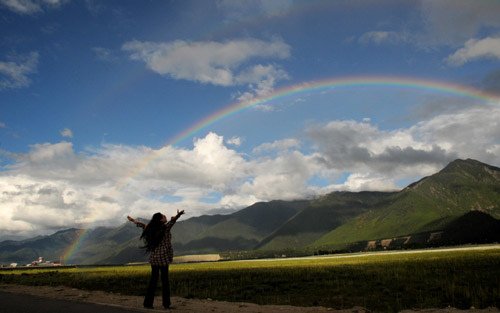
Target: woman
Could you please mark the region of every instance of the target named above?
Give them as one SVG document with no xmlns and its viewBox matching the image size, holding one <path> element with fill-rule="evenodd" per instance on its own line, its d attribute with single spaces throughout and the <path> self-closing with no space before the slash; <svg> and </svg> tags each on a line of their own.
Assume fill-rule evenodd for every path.
<svg viewBox="0 0 500 313">
<path fill-rule="evenodd" d="M 171 235 L 170 230 L 180 216 L 184 214 L 184 210 L 177 210 L 177 215 L 172 217 L 168 223 L 166 216 L 161 213 L 155 213 L 150 221 L 147 225 L 128 216 L 127 219 L 143 229 L 142 234 L 140 238 L 144 240 L 146 252 L 150 254 L 149 259 L 152 271 L 151 277 L 143 304 L 145 308 L 153 308 L 154 296 L 160 272 L 161 272 L 162 288 L 162 299 L 164 308 L 168 309 L 171 305 L 170 298 L 170 292 L 168 274 L 168 268 L 173 259 L 173 251 L 171 243 Z"/>
</svg>

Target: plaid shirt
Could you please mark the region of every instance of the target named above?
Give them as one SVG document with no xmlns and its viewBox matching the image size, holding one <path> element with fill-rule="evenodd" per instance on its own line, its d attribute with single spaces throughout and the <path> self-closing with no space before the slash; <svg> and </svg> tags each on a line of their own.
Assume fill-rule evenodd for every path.
<svg viewBox="0 0 500 313">
<path fill-rule="evenodd" d="M 173 250 L 171 242 L 171 235 L 170 231 L 175 222 L 171 220 L 164 225 L 165 229 L 164 236 L 160 243 L 156 248 L 152 250 L 149 257 L 149 261 L 151 265 L 161 266 L 165 266 L 170 264 L 173 260 Z M 137 223 L 137 227 L 140 227 L 144 229 L 146 225 L 142 223 Z"/>
</svg>

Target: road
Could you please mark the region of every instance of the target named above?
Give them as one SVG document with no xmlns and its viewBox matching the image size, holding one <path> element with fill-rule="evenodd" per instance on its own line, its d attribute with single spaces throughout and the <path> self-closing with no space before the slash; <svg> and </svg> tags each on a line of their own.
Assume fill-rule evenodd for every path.
<svg viewBox="0 0 500 313">
<path fill-rule="evenodd" d="M 242 260 L 236 260 L 233 262 L 260 262 L 265 261 L 274 262 L 278 262 L 294 260 L 321 259 L 346 258 L 354 258 L 366 256 L 378 256 L 400 254 L 418 254 L 432 253 L 443 252 L 462 251 L 479 250 L 491 250 L 500 249 L 500 244 L 485 244 L 487 245 L 469 246 L 450 247 L 440 248 L 436 248 L 400 250 L 391 250 L 368 252 L 358 252 L 339 254 L 333 254 L 314 256 L 279 258 L 256 259 Z"/>
<path fill-rule="evenodd" d="M 150 312 L 143 309 L 134 309 L 116 306 L 102 305 L 90 303 L 39 297 L 26 294 L 19 294 L 0 291 L 0 313 L 69 313 L 86 313 L 90 312 L 95 313 L 107 313 L 140 312 Z"/>
</svg>

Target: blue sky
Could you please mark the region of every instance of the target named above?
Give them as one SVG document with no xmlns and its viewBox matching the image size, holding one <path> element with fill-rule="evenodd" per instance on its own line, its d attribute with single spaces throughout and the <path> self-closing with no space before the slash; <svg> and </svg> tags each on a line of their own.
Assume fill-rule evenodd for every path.
<svg viewBox="0 0 500 313">
<path fill-rule="evenodd" d="M 500 100 L 500 2 L 487 0 L 393 1 L 295 1 L 291 0 L 253 1 L 138 1 L 0 0 L 0 234 L 3 238 L 48 233 L 62 228 L 120 224 L 127 214 L 147 217 L 159 210 L 185 209 L 190 216 L 232 211 L 258 201 L 312 197 L 336 190 L 393 190 L 435 172 L 455 158 L 472 158 L 500 166 Z M 486 101 L 445 92 L 394 86 L 354 86 L 303 92 L 256 106 L 219 120 L 171 145 L 172 139 L 206 117 L 235 103 L 273 95 L 280 88 L 335 78 L 360 76 L 390 76 L 441 82 L 473 88 L 490 95 Z"/>
</svg>

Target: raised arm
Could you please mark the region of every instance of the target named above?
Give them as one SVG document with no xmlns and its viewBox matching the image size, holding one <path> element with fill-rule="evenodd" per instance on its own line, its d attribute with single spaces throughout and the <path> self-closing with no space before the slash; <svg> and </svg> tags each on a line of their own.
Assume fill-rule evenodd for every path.
<svg viewBox="0 0 500 313">
<path fill-rule="evenodd" d="M 176 215 L 171 217 L 171 222 L 172 224 L 175 223 L 178 218 L 185 213 L 184 210 L 178 211 L 180 210 L 177 210 L 177 214 Z"/>
<path fill-rule="evenodd" d="M 146 226 L 147 225 L 143 223 L 138 221 L 133 218 L 129 216 L 127 216 L 127 219 L 131 222 L 135 224 L 136 226 L 144 229 Z"/>
</svg>

